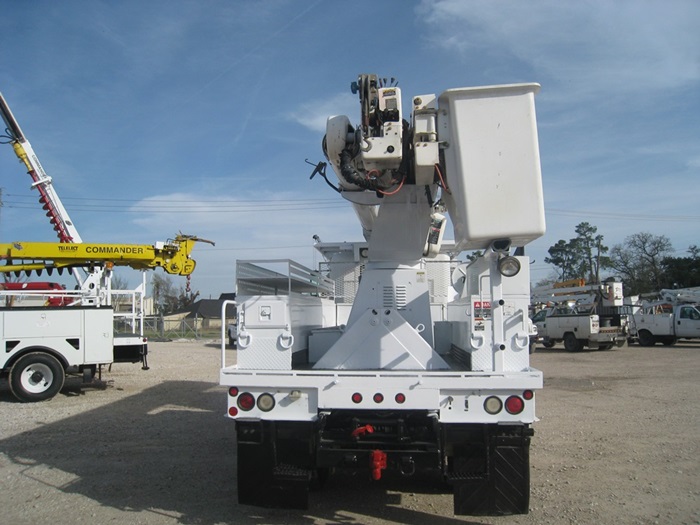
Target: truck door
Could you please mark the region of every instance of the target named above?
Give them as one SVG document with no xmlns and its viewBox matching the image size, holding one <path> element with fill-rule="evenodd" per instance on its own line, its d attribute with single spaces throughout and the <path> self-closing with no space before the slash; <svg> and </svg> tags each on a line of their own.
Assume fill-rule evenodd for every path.
<svg viewBox="0 0 700 525">
<path fill-rule="evenodd" d="M 532 318 L 532 322 L 537 326 L 538 332 L 541 335 L 545 333 L 546 323 L 547 310 L 542 310 L 536 314 Z"/>
<path fill-rule="evenodd" d="M 675 321 L 676 324 L 675 329 L 677 337 L 686 338 L 700 338 L 700 313 L 694 306 L 681 306 Z"/>
</svg>

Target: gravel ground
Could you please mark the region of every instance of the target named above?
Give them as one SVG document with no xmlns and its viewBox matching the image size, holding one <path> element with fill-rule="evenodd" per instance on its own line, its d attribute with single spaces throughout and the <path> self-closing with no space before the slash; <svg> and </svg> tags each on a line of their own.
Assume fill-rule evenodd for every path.
<svg viewBox="0 0 700 525">
<path fill-rule="evenodd" d="M 234 424 L 225 418 L 225 390 L 218 385 L 219 349 L 216 341 L 150 342 L 150 371 L 141 371 L 138 365 L 115 365 L 102 376 L 103 384 L 82 390 L 71 380 L 56 399 L 36 404 L 15 403 L 4 380 L 0 384 L 0 505 L 3 523 L 114 524 L 370 524 L 387 523 L 446 525 L 462 523 L 519 524 L 700 524 L 700 385 L 700 344 L 682 343 L 674 347 L 630 347 L 604 352 L 566 353 L 562 348 L 538 349 L 531 363 L 545 372 L 545 389 L 537 395 L 539 421 L 531 449 L 531 509 L 529 515 L 487 518 L 453 517 L 451 494 L 439 493 L 434 479 L 387 479 L 370 483 L 362 476 L 332 476 L 324 490 L 312 493 L 308 512 L 261 509 L 236 504 Z"/>
</svg>

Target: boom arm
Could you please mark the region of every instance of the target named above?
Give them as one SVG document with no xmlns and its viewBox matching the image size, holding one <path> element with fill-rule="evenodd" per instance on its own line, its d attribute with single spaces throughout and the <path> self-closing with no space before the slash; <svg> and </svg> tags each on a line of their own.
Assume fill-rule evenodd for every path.
<svg viewBox="0 0 700 525">
<path fill-rule="evenodd" d="M 214 243 L 193 236 L 179 235 L 174 239 L 167 242 L 159 242 L 152 245 L 124 244 L 103 244 L 83 243 L 77 244 L 30 242 L 18 242 L 10 244 L 0 244 L 0 261 L 5 261 L 0 266 L 0 273 L 42 271 L 52 272 L 54 269 L 61 270 L 65 268 L 92 266 L 127 266 L 140 270 L 152 269 L 160 267 L 169 274 L 188 276 L 194 271 L 196 263 L 190 255 L 196 241 Z"/>
<path fill-rule="evenodd" d="M 52 184 L 52 178 L 47 175 L 31 145 L 24 135 L 18 123 L 1 93 L 0 94 L 0 114 L 6 125 L 7 138 L 12 145 L 16 155 L 26 168 L 33 181 L 32 188 L 36 188 L 40 195 L 39 200 L 61 243 L 80 243 L 82 240 Z"/>
</svg>

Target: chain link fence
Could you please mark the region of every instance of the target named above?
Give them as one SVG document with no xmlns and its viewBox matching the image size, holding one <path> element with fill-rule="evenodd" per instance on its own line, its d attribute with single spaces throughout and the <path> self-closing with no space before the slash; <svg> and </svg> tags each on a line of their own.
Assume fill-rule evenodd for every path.
<svg viewBox="0 0 700 525">
<path fill-rule="evenodd" d="M 215 338 L 219 339 L 221 334 L 221 318 L 214 319 L 197 316 L 178 319 L 165 318 L 161 316 L 144 317 L 144 335 L 152 339 L 206 339 Z"/>
</svg>

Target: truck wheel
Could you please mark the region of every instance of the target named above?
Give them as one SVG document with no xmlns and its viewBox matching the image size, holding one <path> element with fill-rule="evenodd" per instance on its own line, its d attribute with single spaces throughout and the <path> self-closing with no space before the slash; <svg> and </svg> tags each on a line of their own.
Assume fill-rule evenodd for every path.
<svg viewBox="0 0 700 525">
<path fill-rule="evenodd" d="M 641 346 L 649 347 L 653 346 L 657 343 L 653 334 L 647 330 L 640 330 L 638 334 L 638 339 Z"/>
<path fill-rule="evenodd" d="M 46 400 L 55 396 L 62 389 L 65 379 L 65 371 L 59 360 L 49 354 L 42 352 L 34 352 L 23 356 L 12 366 L 10 373 L 10 388 L 14 396 L 22 402 L 34 402 Z"/>
<path fill-rule="evenodd" d="M 582 350 L 584 345 L 581 341 L 577 339 L 573 333 L 569 332 L 564 335 L 564 345 L 566 350 L 570 352 L 577 352 Z"/>
<path fill-rule="evenodd" d="M 555 346 L 555 342 L 551 340 L 547 340 L 543 342 L 543 346 L 546 348 L 552 348 Z"/>
</svg>

